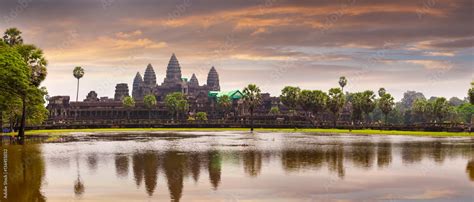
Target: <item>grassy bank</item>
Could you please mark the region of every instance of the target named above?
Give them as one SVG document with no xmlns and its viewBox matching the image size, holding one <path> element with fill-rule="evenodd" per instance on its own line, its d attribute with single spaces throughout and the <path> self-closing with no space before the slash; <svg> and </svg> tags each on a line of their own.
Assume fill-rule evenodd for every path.
<svg viewBox="0 0 474 202">
<path fill-rule="evenodd" d="M 346 129 L 293 129 L 287 128 L 283 129 L 263 128 L 259 128 L 254 130 L 257 132 L 276 132 L 299 133 L 310 133 L 333 134 L 347 134 L 370 135 L 400 135 L 421 136 L 444 137 L 474 137 L 474 133 L 471 134 L 466 132 L 439 132 L 417 131 L 407 131 L 385 130 L 372 130 L 368 129 L 360 130 L 354 130 L 350 131 Z M 249 128 L 105 128 L 101 129 L 66 129 L 44 130 L 33 130 L 25 132 L 28 135 L 66 135 L 71 133 L 84 132 L 124 132 L 133 131 L 137 132 L 170 131 L 217 131 L 249 131 Z M 13 132 L 7 135 L 15 135 Z"/>
</svg>

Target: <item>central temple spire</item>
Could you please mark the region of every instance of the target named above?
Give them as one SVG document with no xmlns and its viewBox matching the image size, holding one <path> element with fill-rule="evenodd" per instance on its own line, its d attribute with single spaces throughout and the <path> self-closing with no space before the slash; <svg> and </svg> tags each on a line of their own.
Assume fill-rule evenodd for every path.
<svg viewBox="0 0 474 202">
<path fill-rule="evenodd" d="M 156 75 L 153 68 L 151 64 L 148 64 L 146 70 L 145 69 L 144 80 L 144 84 L 148 87 L 154 87 L 156 84 Z"/>
<path fill-rule="evenodd" d="M 181 72 L 181 68 L 179 63 L 174 53 L 173 53 L 169 61 L 166 72 L 166 77 L 164 81 L 165 84 L 168 84 L 172 83 L 172 84 L 181 82 L 181 76 L 182 78 Z"/>
</svg>

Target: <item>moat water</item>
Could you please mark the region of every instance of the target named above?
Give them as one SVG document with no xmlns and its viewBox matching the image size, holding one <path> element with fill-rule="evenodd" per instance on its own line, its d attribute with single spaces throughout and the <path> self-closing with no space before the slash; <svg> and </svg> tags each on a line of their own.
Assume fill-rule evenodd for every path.
<svg viewBox="0 0 474 202">
<path fill-rule="evenodd" d="M 365 136 L 269 133 L 223 132 L 190 132 L 164 133 L 160 132 L 143 134 L 138 133 L 78 133 L 54 142 L 44 143 L 28 142 L 24 145 L 2 144 L 2 156 L 1 201 L 171 201 L 361 201 L 386 201 L 437 200 L 474 201 L 474 138 L 441 138 L 398 136 Z"/>
</svg>

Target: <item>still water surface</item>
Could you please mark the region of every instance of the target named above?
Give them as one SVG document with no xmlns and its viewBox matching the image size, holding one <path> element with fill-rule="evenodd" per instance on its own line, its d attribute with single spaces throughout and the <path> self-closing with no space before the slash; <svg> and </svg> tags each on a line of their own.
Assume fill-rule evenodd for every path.
<svg viewBox="0 0 474 202">
<path fill-rule="evenodd" d="M 368 136 L 262 133 L 251 134 L 243 132 L 195 132 L 159 133 L 131 133 L 79 134 L 51 143 L 16 145 L 3 145 L 2 163 L 7 165 L 8 186 L 3 186 L 5 179 L 1 178 L 1 194 L 6 190 L 8 201 L 188 201 L 363 201 L 386 201 L 437 200 L 474 201 L 474 138 L 438 138 L 399 136 Z"/>
</svg>

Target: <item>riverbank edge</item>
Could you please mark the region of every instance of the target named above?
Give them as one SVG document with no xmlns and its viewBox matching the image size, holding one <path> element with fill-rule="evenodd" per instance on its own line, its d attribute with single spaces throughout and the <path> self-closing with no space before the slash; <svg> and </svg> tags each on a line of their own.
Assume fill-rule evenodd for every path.
<svg viewBox="0 0 474 202">
<path fill-rule="evenodd" d="M 361 129 L 356 130 L 340 129 L 329 129 L 307 128 L 302 129 L 284 128 L 255 128 L 255 132 L 274 132 L 297 133 L 308 133 L 331 134 L 345 134 L 368 135 L 401 135 L 416 136 L 439 137 L 474 137 L 474 133 L 464 132 L 441 132 L 419 131 L 410 131 L 388 130 L 383 130 Z M 168 132 L 189 132 L 193 131 L 204 132 L 239 131 L 250 131 L 250 128 L 101 128 L 97 129 L 59 129 L 37 130 L 26 131 L 26 135 L 44 135 L 48 136 L 53 135 L 67 135 L 72 133 L 89 132 L 157 132 L 161 131 Z M 16 133 L 8 133 L 4 134 L 11 136 L 16 135 Z"/>
</svg>

